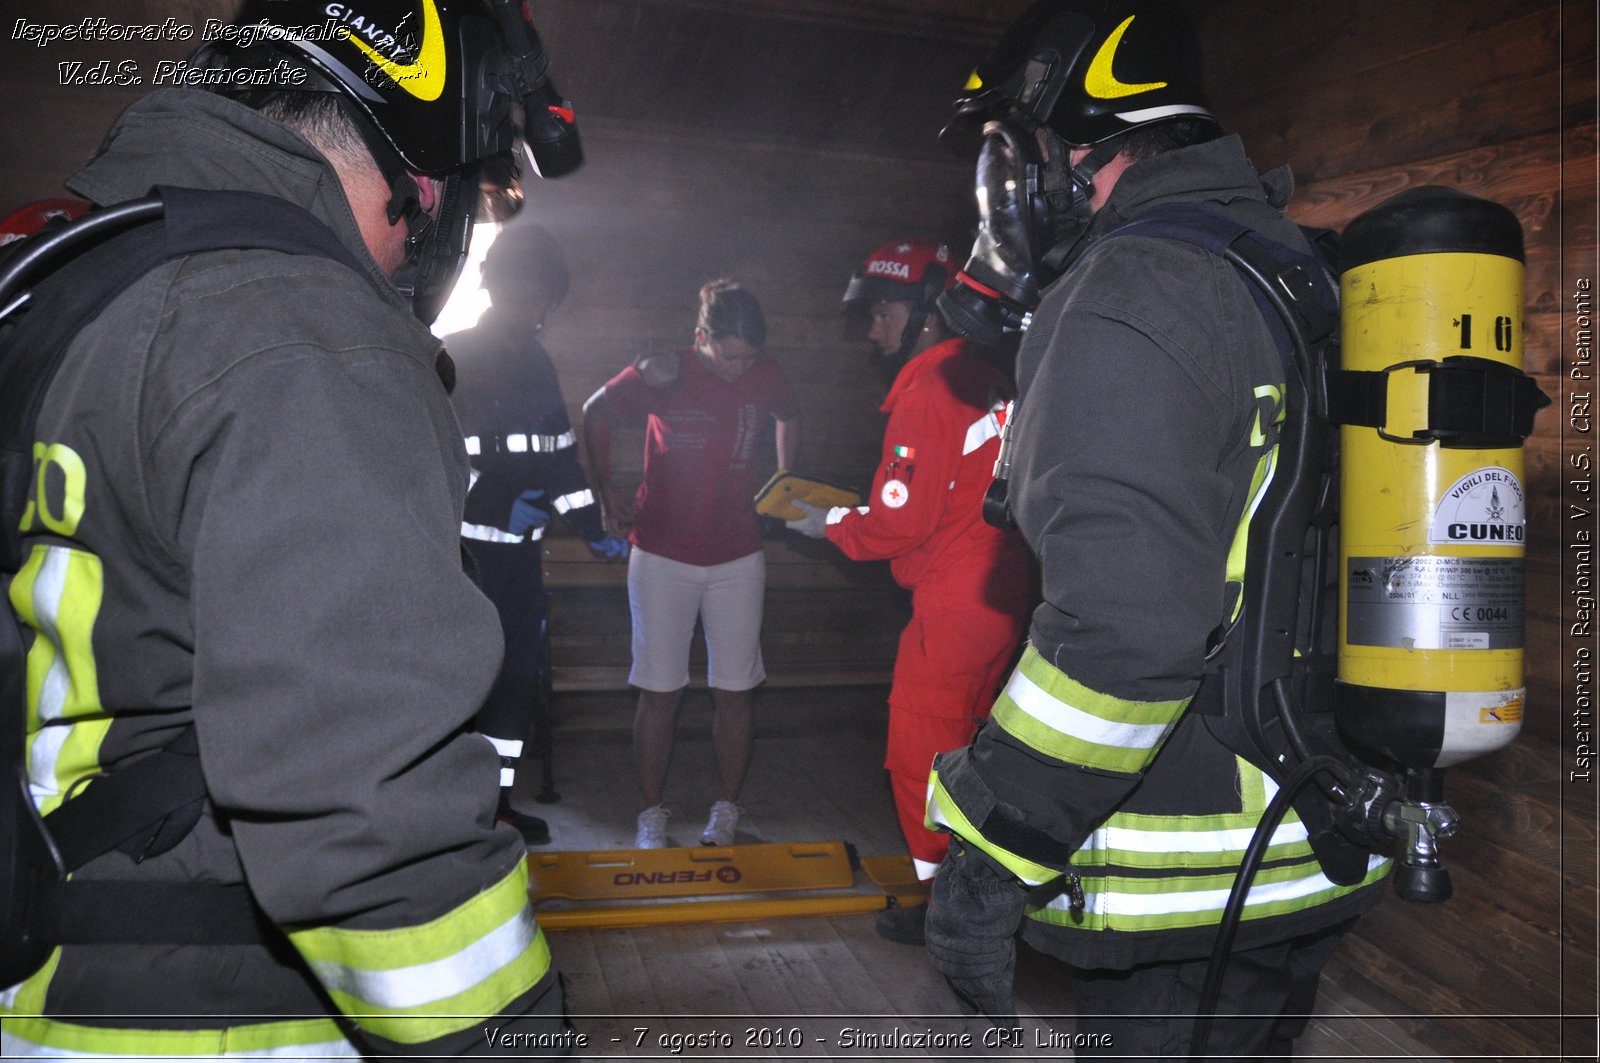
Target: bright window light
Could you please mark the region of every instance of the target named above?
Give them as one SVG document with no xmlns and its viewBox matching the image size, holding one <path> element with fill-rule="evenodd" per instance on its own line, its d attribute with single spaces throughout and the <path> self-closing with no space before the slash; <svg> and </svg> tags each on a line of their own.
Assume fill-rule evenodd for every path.
<svg viewBox="0 0 1600 1063">
<path fill-rule="evenodd" d="M 489 306 L 488 294 L 480 287 L 482 262 L 488 249 L 498 235 L 501 226 L 493 222 L 480 222 L 475 225 L 468 258 L 455 287 L 431 328 L 433 333 L 440 337 L 475 326 L 482 314 Z"/>
</svg>

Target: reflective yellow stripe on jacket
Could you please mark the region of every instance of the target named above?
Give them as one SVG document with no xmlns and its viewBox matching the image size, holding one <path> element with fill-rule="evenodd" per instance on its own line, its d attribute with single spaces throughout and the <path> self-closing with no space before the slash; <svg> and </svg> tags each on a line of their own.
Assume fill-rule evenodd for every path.
<svg viewBox="0 0 1600 1063">
<path fill-rule="evenodd" d="M 314 1059 L 359 1057 L 359 1053 L 329 1018 L 239 1025 L 217 1030 L 152 1030 L 92 1027 L 39 1018 L 15 1018 L 8 1015 L 0 1032 L 0 1056 L 7 1058 L 102 1058 L 107 1056 L 212 1059 Z"/>
<path fill-rule="evenodd" d="M 1089 930 L 1142 931 L 1213 925 L 1220 921 L 1236 872 L 1266 809 L 1279 790 L 1272 778 L 1242 758 L 1236 758 L 1241 797 L 1241 811 L 1209 815 L 1146 815 L 1116 812 L 1091 834 L 1071 860 L 1072 870 L 1081 876 L 1084 910 L 1075 913 L 1064 895 L 1027 914 L 1040 921 Z M 1306 829 L 1292 808 L 1274 831 L 1245 902 L 1242 918 L 1246 920 L 1301 911 L 1354 891 L 1385 876 L 1390 862 L 1386 857 L 1370 856 L 1366 878 L 1352 886 L 1337 886 L 1323 874 L 1310 845 Z"/>
<path fill-rule="evenodd" d="M 525 862 L 519 860 L 509 876 L 450 912 L 420 926 L 382 930 L 354 930 L 326 927 L 291 932 L 289 937 L 343 1012 L 378 1036 L 404 1044 L 417 1044 L 459 1031 L 469 1020 L 461 1016 L 494 1016 L 544 978 L 551 964 L 549 948 L 528 904 L 528 875 Z"/>
<path fill-rule="evenodd" d="M 1142 877 L 1086 875 L 1081 880 L 1085 909 L 1073 912 L 1067 895 L 1056 896 L 1044 907 L 1028 909 L 1028 916 L 1038 921 L 1085 930 L 1154 931 L 1214 925 L 1220 922 L 1237 868 L 1217 874 L 1198 876 Z M 1315 860 L 1282 867 L 1263 868 L 1255 875 L 1241 916 L 1245 921 L 1307 910 L 1376 882 L 1387 873 L 1389 859 L 1371 855 L 1366 877 L 1357 884 L 1340 887 L 1323 875 Z"/>
<path fill-rule="evenodd" d="M 924 824 L 931 830 L 947 830 L 980 849 L 1031 887 L 1059 877 L 1060 869 L 1031 860 L 1000 845 L 984 836 L 975 824 L 971 822 L 956 800 L 945 788 L 936 766 L 930 777 Z"/>
<path fill-rule="evenodd" d="M 1127 774 L 1140 773 L 1151 761 L 1191 699 L 1159 702 L 1129 701 L 1094 691 L 1051 666 L 1030 644 L 991 712 L 995 723 L 1027 746 L 1065 763 Z"/>
<path fill-rule="evenodd" d="M 185 1030 L 90 1026 L 42 1017 L 45 996 L 61 954 L 58 948 L 44 967 L 24 982 L 0 993 L 0 1058 L 92 1058 L 112 1056 L 219 1058 L 323 1058 L 354 1057 L 359 1054 L 332 1019 L 323 1018 L 241 1024 L 217 1029 Z"/>
<path fill-rule="evenodd" d="M 35 635 L 26 660 L 28 771 L 33 800 L 42 814 L 50 813 L 77 783 L 100 770 L 99 749 L 111 722 L 101 703 L 92 635 L 105 592 L 101 558 L 85 551 L 60 545 L 34 546 L 8 590 L 11 607 Z"/>
</svg>

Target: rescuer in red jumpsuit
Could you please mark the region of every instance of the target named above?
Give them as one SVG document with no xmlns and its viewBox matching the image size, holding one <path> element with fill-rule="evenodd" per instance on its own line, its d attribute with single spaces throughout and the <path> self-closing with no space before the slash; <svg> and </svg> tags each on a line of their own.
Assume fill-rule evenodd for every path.
<svg viewBox="0 0 1600 1063">
<path fill-rule="evenodd" d="M 954 275 L 948 247 L 930 241 L 892 241 L 874 251 L 850 282 L 844 300 L 846 311 L 871 315 L 869 335 L 893 374 L 893 384 L 881 409 L 889 416 L 880 459 L 865 506 L 827 510 L 802 504 L 808 514 L 788 526 L 816 538 L 828 538 L 853 560 L 889 560 L 895 581 L 913 592 L 913 614 L 900 639 L 893 676 L 886 761 L 900 824 L 919 878 L 931 881 L 947 849 L 947 836 L 923 826 L 928 772 L 935 754 L 966 746 L 987 711 L 1019 645 L 1029 602 L 1026 547 L 1018 534 L 991 528 L 982 518 L 982 499 L 992 480 L 1009 380 L 947 329 L 934 308 L 936 298 Z M 892 941 L 923 944 L 924 905 L 880 912 L 876 931 Z"/>
</svg>

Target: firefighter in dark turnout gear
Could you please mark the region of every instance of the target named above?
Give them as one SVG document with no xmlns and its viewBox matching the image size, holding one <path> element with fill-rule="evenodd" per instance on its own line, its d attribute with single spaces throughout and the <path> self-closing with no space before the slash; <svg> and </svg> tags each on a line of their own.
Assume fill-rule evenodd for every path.
<svg viewBox="0 0 1600 1063">
<path fill-rule="evenodd" d="M 525 848 L 514 831 L 494 824 L 496 757 L 470 726 L 501 661 L 495 611 L 462 569 L 459 526 L 470 472 L 444 382 L 448 365 L 427 326 L 478 198 L 480 163 L 509 160 L 531 122 L 516 115 L 538 101 L 513 64 L 543 68 L 535 37 L 516 11 L 463 0 L 360 0 L 345 4 L 251 0 L 240 17 L 283 32 L 209 61 L 242 69 L 294 71 L 288 82 L 233 98 L 193 89 L 159 89 L 132 105 L 68 188 L 103 208 L 143 197 L 154 185 L 255 196 L 294 205 L 346 253 L 339 259 L 244 247 L 182 255 L 124 287 L 70 342 L 38 415 L 35 448 L 53 472 L 37 477 L 22 523 L 22 566 L 4 589 L 26 632 L 26 765 L 32 801 L 42 815 L 87 798 L 186 733 L 197 745 L 205 792 L 191 829 L 132 857 L 114 849 L 87 862 L 72 880 L 173 895 L 176 911 L 146 912 L 159 924 L 192 919 L 183 898 L 235 886 L 255 908 L 264 938 L 256 943 L 63 944 L 19 984 L 0 987 L 0 1056 L 260 1057 L 446 1056 L 497 1051 L 484 1030 L 557 1054 L 582 1042 L 567 1024 L 558 975 L 529 904 Z M 335 6 L 373 34 L 314 40 Z"/>
<path fill-rule="evenodd" d="M 1069 0 L 1039 3 L 1021 17 L 966 86 L 952 131 L 980 134 L 980 236 L 964 274 L 966 310 L 986 311 L 973 293 L 1033 312 L 1020 352 L 1009 484 L 1010 511 L 1041 564 L 1043 603 L 1034 611 L 1026 652 L 972 746 L 941 758 L 931 778 L 927 818 L 956 836 L 936 881 L 926 927 L 930 956 L 967 1003 L 998 1019 L 1010 1017 L 1015 934 L 1070 965 L 1080 1032 L 1110 1034 L 1114 1053 L 1166 1058 L 1184 1055 L 1209 953 L 1241 855 L 1276 788 L 1268 774 L 1214 739 L 1201 712 L 1190 710 L 1206 670 L 1207 643 L 1235 603 L 1252 505 L 1273 475 L 1286 369 L 1246 283 L 1226 260 L 1192 244 L 1145 234 L 1108 238 L 1120 226 L 1174 203 L 1201 204 L 1305 255 L 1305 238 L 1282 212 L 1291 188 L 1286 170 L 1257 176 L 1237 138 L 1222 135 L 1199 88 L 1197 44 L 1178 7 L 1158 0 Z M 1347 922 L 1377 901 L 1389 861 L 1372 856 L 1360 881 L 1338 886 L 1320 868 L 1296 815 L 1274 832 L 1266 863 L 1250 889 L 1217 1013 L 1254 1016 L 1217 1021 L 1212 1050 L 1229 1057 L 1286 1056 L 1313 1002 L 1318 974 Z M 1016 194 L 1035 175 L 1039 196 Z"/>
<path fill-rule="evenodd" d="M 500 232 L 485 257 L 481 282 L 491 305 L 475 327 L 446 336 L 445 343 L 457 366 L 457 385 L 452 397 L 473 471 L 462 524 L 462 538 L 477 567 L 480 585 L 499 611 L 507 651 L 498 678 L 477 718 L 477 729 L 494 745 L 501 758 L 499 819 L 517 828 L 529 845 L 549 843 L 547 823 L 510 805 L 510 793 L 543 689 L 546 601 L 542 577 L 541 541 L 551 516 L 558 515 L 602 558 L 626 558 L 627 542 L 605 534 L 598 503 L 578 462 L 578 445 L 553 363 L 538 338 L 549 314 L 566 298 L 570 280 L 559 245 L 546 229 L 524 222 Z M 548 754 L 548 720 L 533 736 L 534 749 Z"/>
</svg>

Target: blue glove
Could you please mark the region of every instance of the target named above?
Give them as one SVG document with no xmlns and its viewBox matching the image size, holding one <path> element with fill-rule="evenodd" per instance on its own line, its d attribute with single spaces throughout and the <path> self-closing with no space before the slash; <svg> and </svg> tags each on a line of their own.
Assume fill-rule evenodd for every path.
<svg viewBox="0 0 1600 1063">
<path fill-rule="evenodd" d="M 535 504 L 546 493 L 541 489 L 531 489 L 522 493 L 513 503 L 507 527 L 512 534 L 523 535 L 546 524 L 550 518 L 547 511 Z"/>
<path fill-rule="evenodd" d="M 608 536 L 588 543 L 589 548 L 595 555 L 610 560 L 618 560 L 628 558 L 630 543 L 625 539 L 613 536 Z"/>
</svg>

